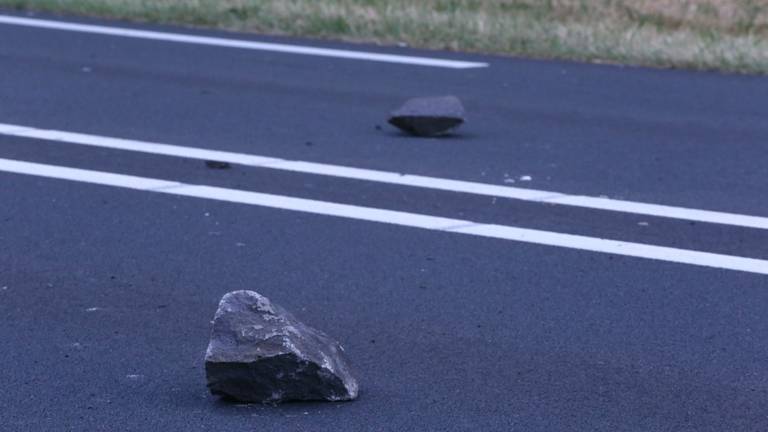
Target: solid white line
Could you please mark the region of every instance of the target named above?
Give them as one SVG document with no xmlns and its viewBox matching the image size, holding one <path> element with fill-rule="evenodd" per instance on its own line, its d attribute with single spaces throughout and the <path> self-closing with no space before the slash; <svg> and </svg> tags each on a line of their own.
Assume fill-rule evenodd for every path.
<svg viewBox="0 0 768 432">
<path fill-rule="evenodd" d="M 618 255 L 768 275 L 768 261 L 756 259 L 612 240 L 490 224 L 481 224 L 470 221 L 306 199 L 210 186 L 186 184 L 177 182 L 119 174 L 34 163 L 5 159 L 0 159 L 0 171 L 103 185 L 152 192 L 208 199 L 359 220 L 469 235 Z"/>
<path fill-rule="evenodd" d="M 274 43 L 270 43 L 214 37 L 199 36 L 186 34 L 152 31 L 97 25 L 80 24 L 49 20 L 0 15 L 0 23 L 12 25 L 114 36 L 152 40 L 254 50 L 327 57 L 401 64 L 459 69 L 479 68 L 488 67 L 488 63 L 450 60 L 424 57 L 385 54 L 370 52 L 333 49 Z"/>
<path fill-rule="evenodd" d="M 263 156 L 172 145 L 52 130 L 47 130 L 9 124 L 0 123 L 0 135 L 14 136 L 152 154 L 206 160 L 213 160 L 249 166 L 391 184 L 520 200 L 541 203 L 549 203 L 569 206 L 685 220 L 768 230 L 768 217 L 764 217 L 645 203 L 566 194 L 548 191 L 414 175 L 301 161 L 295 161 Z"/>
</svg>

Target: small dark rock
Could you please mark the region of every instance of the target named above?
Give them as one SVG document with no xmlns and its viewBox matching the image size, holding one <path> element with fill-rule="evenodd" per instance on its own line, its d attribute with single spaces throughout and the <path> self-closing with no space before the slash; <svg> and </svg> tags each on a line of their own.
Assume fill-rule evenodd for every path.
<svg viewBox="0 0 768 432">
<path fill-rule="evenodd" d="M 392 113 L 389 119 L 389 123 L 408 133 L 418 136 L 431 137 L 449 134 L 465 122 L 465 110 L 460 100 L 454 96 L 441 96 L 410 99 L 401 107 Z"/>
<path fill-rule="evenodd" d="M 305 144 L 306 146 L 310 147 L 314 145 L 315 144 L 311 141 L 306 141 Z"/>
<path fill-rule="evenodd" d="M 253 291 L 236 291 L 223 296 L 214 318 L 213 329 L 205 360 L 208 387 L 213 394 L 242 402 L 273 403 L 315 400 L 342 401 L 355 399 L 358 394 L 358 384 L 352 376 L 341 345 L 323 333 L 302 323 L 281 307 L 271 303 L 268 299 Z"/>
<path fill-rule="evenodd" d="M 231 164 L 227 162 L 218 161 L 214 161 L 210 160 L 211 161 L 205 161 L 205 166 L 211 169 L 229 169 L 231 168 Z"/>
</svg>

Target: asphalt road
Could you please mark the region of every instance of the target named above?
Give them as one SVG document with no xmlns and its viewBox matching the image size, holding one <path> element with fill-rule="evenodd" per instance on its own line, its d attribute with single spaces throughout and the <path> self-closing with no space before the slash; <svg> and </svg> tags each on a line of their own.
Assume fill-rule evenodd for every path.
<svg viewBox="0 0 768 432">
<path fill-rule="evenodd" d="M 0 429 L 12 431 L 278 430 L 335 431 L 471 430 L 530 431 L 768 431 L 768 275 L 489 238 L 10 173 L 0 170 L 0 382 Z M 156 41 L 0 24 L 0 123 L 550 191 L 768 217 L 768 82 L 767 78 L 488 57 L 155 27 L 159 31 L 489 63 L 489 68 L 451 69 Z M 236 165 L 227 170 L 211 170 L 200 160 L 90 147 L 0 134 L 0 158 L 197 184 L 758 259 L 768 260 L 768 230 L 531 202 Z M 228 405 L 207 394 L 202 363 L 213 313 L 222 294 L 235 289 L 255 289 L 344 343 L 363 388 L 358 402 L 289 404 L 277 407 Z M 415 140 L 385 125 L 386 113 L 411 96 L 455 94 L 463 98 L 471 119 L 458 137 Z"/>
</svg>

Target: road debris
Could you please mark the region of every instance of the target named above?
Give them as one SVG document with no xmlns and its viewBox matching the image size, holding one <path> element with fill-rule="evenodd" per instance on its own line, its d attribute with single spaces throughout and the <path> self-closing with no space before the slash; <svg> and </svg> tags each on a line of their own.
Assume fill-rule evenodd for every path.
<svg viewBox="0 0 768 432">
<path fill-rule="evenodd" d="M 212 336 L 206 353 L 205 362 L 208 386 L 211 393 L 239 402 L 272 403 L 315 400 L 338 401 L 354 400 L 358 394 L 358 384 L 352 376 L 341 345 L 323 333 L 304 324 L 280 306 L 273 304 L 265 297 L 253 291 L 237 291 L 226 294 L 222 299 L 214 318 Z"/>
<path fill-rule="evenodd" d="M 207 167 L 211 169 L 217 169 L 221 170 L 225 169 L 229 169 L 231 168 L 231 164 L 227 162 L 220 161 L 208 160 L 209 161 L 205 161 L 206 168 Z"/>
<path fill-rule="evenodd" d="M 465 110 L 460 100 L 454 96 L 440 96 L 436 97 L 413 98 L 407 101 L 403 106 L 391 113 L 389 123 L 406 132 L 417 136 L 430 137 L 443 136 L 451 133 L 465 122 Z"/>
</svg>

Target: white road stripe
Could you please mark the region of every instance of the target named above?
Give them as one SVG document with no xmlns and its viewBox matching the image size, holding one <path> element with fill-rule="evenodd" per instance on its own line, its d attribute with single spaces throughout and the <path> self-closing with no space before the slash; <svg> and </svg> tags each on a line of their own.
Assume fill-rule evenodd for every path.
<svg viewBox="0 0 768 432">
<path fill-rule="evenodd" d="M 301 161 L 295 161 L 263 156 L 172 145 L 52 130 L 47 130 L 9 124 L 0 124 L 0 135 L 13 136 L 153 154 L 205 160 L 214 160 L 249 166 L 383 183 L 520 200 L 541 203 L 549 203 L 569 206 L 685 220 L 768 230 L 768 217 L 764 217 L 636 202 L 566 194 L 547 191 L 407 174 Z"/>
<path fill-rule="evenodd" d="M 161 41 L 253 50 L 358 60 L 459 69 L 479 68 L 488 67 L 488 63 L 460 61 L 425 57 L 385 54 L 370 52 L 323 48 L 275 43 L 270 43 L 214 37 L 209 37 L 186 34 L 152 31 L 97 25 L 79 24 L 59 21 L 0 15 L 0 23 L 12 25 L 113 36 Z"/>
<path fill-rule="evenodd" d="M 469 221 L 396 211 L 254 192 L 201 185 L 195 185 L 163 180 L 5 159 L 0 159 L 0 171 L 103 185 L 152 192 L 208 199 L 359 220 L 469 235 L 618 255 L 768 275 L 768 261 L 749 258 L 612 240 L 490 224 L 482 224 Z"/>
</svg>

